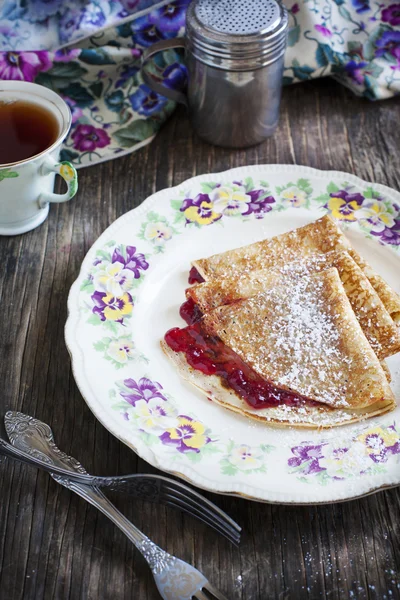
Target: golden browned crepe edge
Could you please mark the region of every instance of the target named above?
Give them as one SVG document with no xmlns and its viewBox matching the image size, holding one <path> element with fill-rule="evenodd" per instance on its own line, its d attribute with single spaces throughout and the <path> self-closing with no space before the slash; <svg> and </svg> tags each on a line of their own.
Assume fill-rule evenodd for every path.
<svg viewBox="0 0 400 600">
<path fill-rule="evenodd" d="M 387 364 L 384 360 L 381 360 L 380 363 L 383 370 L 389 383 L 391 382 L 392 378 L 390 370 Z"/>
<path fill-rule="evenodd" d="M 400 351 L 400 330 L 395 324 L 376 291 L 362 270 L 348 252 L 341 250 L 323 254 L 309 255 L 304 258 L 291 261 L 279 268 L 274 267 L 241 273 L 220 279 L 212 279 L 186 289 L 186 296 L 194 301 L 204 314 L 228 302 L 226 300 L 235 301 L 250 297 L 262 291 L 264 286 L 268 287 L 283 275 L 290 277 L 293 272 L 295 277 L 310 274 L 331 268 L 333 266 L 337 268 L 345 290 L 358 320 L 368 340 L 380 360 L 384 359 Z"/>
<path fill-rule="evenodd" d="M 309 239 L 315 246 L 313 251 L 308 253 L 322 252 L 324 253 L 335 249 L 348 251 L 355 261 L 364 272 L 381 299 L 392 318 L 396 323 L 400 323 L 400 297 L 387 283 L 381 276 L 377 274 L 367 262 L 356 251 L 336 223 L 328 214 L 321 218 L 304 226 L 267 239 L 211 256 L 204 259 L 197 259 L 191 263 L 198 271 L 205 281 L 219 276 L 218 270 L 213 270 L 211 267 L 218 257 L 230 258 L 227 262 L 235 264 L 235 268 L 241 270 L 236 259 L 245 253 L 255 254 L 260 253 L 271 244 L 272 240 L 279 246 L 278 240 L 287 239 Z M 274 267 L 272 259 L 268 267 Z M 291 245 L 287 245 L 288 251 Z M 322 235 L 319 239 L 318 234 Z"/>
<path fill-rule="evenodd" d="M 359 409 L 376 403 L 380 397 L 394 400 L 393 394 L 381 365 L 364 334 L 355 316 L 343 287 L 336 268 L 332 268 L 322 272 L 302 278 L 303 286 L 306 279 L 308 289 L 313 289 L 318 281 L 321 285 L 320 292 L 325 308 L 340 336 L 340 347 L 342 354 L 343 377 L 349 382 L 346 391 L 346 403 L 350 407 Z M 334 396 L 324 395 L 325 383 L 321 381 L 318 386 L 314 385 L 314 393 L 312 397 L 301 388 L 279 382 L 277 361 L 271 369 L 269 361 L 261 360 L 256 347 L 260 331 L 264 328 L 266 334 L 262 344 L 265 349 L 271 341 L 268 337 L 270 317 L 276 314 L 274 308 L 283 306 L 271 303 L 268 295 L 265 292 L 246 300 L 242 300 L 233 304 L 222 306 L 208 313 L 203 317 L 202 324 L 208 334 L 218 336 L 226 346 L 234 350 L 244 362 L 262 377 L 280 389 L 285 389 L 312 400 L 339 407 Z M 283 277 L 281 283 L 274 282 L 274 291 L 281 288 L 281 299 L 283 303 L 291 296 L 291 290 L 287 288 Z M 334 373 L 332 369 L 325 375 L 328 386 Z M 247 333 L 253 326 L 254 338 L 247 340 Z M 310 362 L 309 369 L 317 368 Z M 367 373 L 364 365 L 368 365 Z"/>
<path fill-rule="evenodd" d="M 228 390 L 221 385 L 220 379 L 216 376 L 208 376 L 194 369 L 187 363 L 184 353 L 173 351 L 163 339 L 160 343 L 162 349 L 166 355 L 176 367 L 180 376 L 208 398 L 222 407 L 234 412 L 247 419 L 251 419 L 275 427 L 283 428 L 292 427 L 303 429 L 325 429 L 358 422 L 369 418 L 387 413 L 395 408 L 395 403 L 388 401 L 381 402 L 378 407 L 358 411 L 346 409 L 336 409 L 322 406 L 309 412 L 310 421 L 304 418 L 304 408 L 293 407 L 284 415 L 282 409 L 270 408 L 269 417 L 265 415 L 265 408 L 263 414 L 257 409 L 253 409 L 239 396 L 232 389 Z M 239 406 L 232 404 L 233 397 Z"/>
</svg>

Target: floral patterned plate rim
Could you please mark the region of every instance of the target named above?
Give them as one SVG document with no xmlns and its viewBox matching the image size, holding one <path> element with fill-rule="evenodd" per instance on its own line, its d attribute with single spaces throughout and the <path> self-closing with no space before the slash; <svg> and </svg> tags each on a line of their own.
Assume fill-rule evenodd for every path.
<svg viewBox="0 0 400 600">
<path fill-rule="evenodd" d="M 400 483 L 400 408 L 387 415 L 356 424 L 323 431 L 276 429 L 246 419 L 212 403 L 179 377 L 161 350 L 159 341 L 170 327 L 184 324 L 179 316 L 191 260 L 262 239 L 306 224 L 329 212 L 341 225 L 355 246 L 389 283 L 400 293 L 400 194 L 386 186 L 368 183 L 350 174 L 290 165 L 258 165 L 232 169 L 222 173 L 201 175 L 152 195 L 137 208 L 120 217 L 97 240 L 84 259 L 79 276 L 71 288 L 68 301 L 69 314 L 65 332 L 75 378 L 83 397 L 97 418 L 117 437 L 153 466 L 181 477 L 202 489 L 269 502 L 307 504 L 340 501 L 365 495 Z M 400 398 L 400 359 L 398 355 L 388 359 L 395 395 Z"/>
</svg>

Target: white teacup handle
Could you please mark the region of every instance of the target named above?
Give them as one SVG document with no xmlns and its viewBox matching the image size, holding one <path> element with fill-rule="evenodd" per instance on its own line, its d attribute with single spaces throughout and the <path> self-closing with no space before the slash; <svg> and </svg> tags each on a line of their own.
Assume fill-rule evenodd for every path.
<svg viewBox="0 0 400 600">
<path fill-rule="evenodd" d="M 45 176 L 53 173 L 57 173 L 63 178 L 67 185 L 67 191 L 63 194 L 58 194 L 51 192 L 45 192 L 41 193 L 38 200 L 40 208 L 44 208 L 49 202 L 60 203 L 68 201 L 76 194 L 78 187 L 77 173 L 75 167 L 69 162 L 65 161 L 59 162 L 55 161 L 51 156 L 46 157 L 44 162 L 40 169 L 40 174 Z"/>
</svg>

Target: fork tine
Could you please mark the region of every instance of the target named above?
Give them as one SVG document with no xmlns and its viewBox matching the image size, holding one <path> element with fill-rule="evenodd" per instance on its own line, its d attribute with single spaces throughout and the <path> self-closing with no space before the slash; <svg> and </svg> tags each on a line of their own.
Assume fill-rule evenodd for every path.
<svg viewBox="0 0 400 600">
<path fill-rule="evenodd" d="M 165 491 L 173 494 L 177 497 L 185 499 L 186 501 L 190 499 L 191 503 L 199 510 L 203 511 L 203 510 L 207 511 L 220 520 L 239 533 L 241 532 L 241 528 L 231 517 L 210 501 L 186 487 L 182 490 L 176 485 L 172 485 L 170 482 L 162 484 L 161 491 Z"/>
<path fill-rule="evenodd" d="M 220 592 L 209 582 L 208 582 L 204 585 L 203 589 L 204 589 L 215 597 L 216 600 L 227 600 L 229 599 Z"/>
<path fill-rule="evenodd" d="M 193 597 L 192 595 L 193 600 L 197 599 L 198 600 L 210 600 L 210 598 L 205 595 L 202 591 L 197 591 Z"/>
<path fill-rule="evenodd" d="M 238 545 L 240 541 L 240 535 L 236 532 L 226 528 L 222 525 L 217 522 L 213 521 L 212 518 L 203 513 L 199 512 L 195 509 L 193 507 L 187 506 L 181 502 L 174 502 L 173 499 L 167 500 L 165 497 L 164 500 L 165 504 L 185 512 L 190 515 L 195 517 L 221 534 L 225 537 L 232 543 L 235 545 Z"/>
<path fill-rule="evenodd" d="M 184 495 L 168 493 L 161 494 L 164 502 L 179 508 L 200 519 L 215 528 L 217 528 L 227 535 L 237 543 L 240 541 L 240 531 L 237 526 L 235 527 L 231 525 L 229 521 L 218 515 L 218 513 L 200 505 L 185 497 Z"/>
</svg>

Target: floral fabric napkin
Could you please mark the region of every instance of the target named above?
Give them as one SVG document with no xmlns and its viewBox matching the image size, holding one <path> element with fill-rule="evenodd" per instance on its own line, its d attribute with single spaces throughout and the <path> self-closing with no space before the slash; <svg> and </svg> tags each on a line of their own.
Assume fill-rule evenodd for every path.
<svg viewBox="0 0 400 600">
<path fill-rule="evenodd" d="M 172 112 L 175 105 L 143 84 L 140 74 L 140 60 L 143 50 L 157 41 L 184 35 L 185 15 L 189 0 L 160 1 L 143 0 L 6 0 L 0 6 L 0 78 L 32 81 L 50 87 L 63 96 L 73 112 L 73 125 L 62 151 L 62 159 L 72 161 L 76 167 L 87 166 L 131 152 L 151 141 L 159 128 Z M 299 82 L 316 77 L 331 75 L 356 93 L 372 100 L 388 98 L 400 92 L 400 3 L 363 0 L 284 0 L 290 15 L 290 25 L 285 63 L 284 84 Z M 170 50 L 157 56 L 148 67 L 155 79 L 174 89 L 184 89 L 186 78 L 183 53 Z"/>
</svg>

